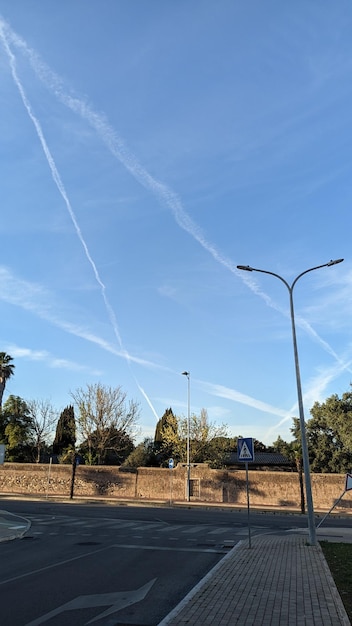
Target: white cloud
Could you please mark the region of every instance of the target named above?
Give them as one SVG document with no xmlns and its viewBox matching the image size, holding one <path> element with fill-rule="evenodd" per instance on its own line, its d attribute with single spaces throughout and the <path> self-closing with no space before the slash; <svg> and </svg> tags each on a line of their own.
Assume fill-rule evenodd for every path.
<svg viewBox="0 0 352 626">
<path fill-rule="evenodd" d="M 57 313 L 58 309 L 57 303 L 54 303 L 54 297 L 52 293 L 38 284 L 29 282 L 19 278 L 7 268 L 3 266 L 0 269 L 0 300 L 4 301 L 27 310 L 68 333 L 86 340 L 97 345 L 104 350 L 129 361 L 150 368 L 160 368 L 157 364 L 142 358 L 128 354 L 124 351 L 80 325 L 70 322 L 59 317 Z"/>
<path fill-rule="evenodd" d="M 14 358 L 21 358 L 32 361 L 41 361 L 46 363 L 50 367 L 57 369 L 64 369 L 72 371 L 89 371 L 97 376 L 100 373 L 96 370 L 69 360 L 55 357 L 45 350 L 35 350 L 18 346 L 10 343 L 5 349 L 6 352 L 10 354 Z"/>
</svg>

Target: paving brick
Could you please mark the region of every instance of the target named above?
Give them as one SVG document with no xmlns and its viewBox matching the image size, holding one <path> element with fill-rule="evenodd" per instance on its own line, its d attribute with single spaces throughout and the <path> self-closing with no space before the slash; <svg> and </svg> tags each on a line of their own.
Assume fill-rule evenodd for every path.
<svg viewBox="0 0 352 626">
<path fill-rule="evenodd" d="M 251 549 L 245 541 L 235 546 L 232 550 L 178 606 L 158 626 L 204 626 L 210 624 L 214 626 L 351 626 L 320 546 L 308 546 L 306 537 L 301 535 L 271 536 L 264 535 L 253 538 Z"/>
</svg>

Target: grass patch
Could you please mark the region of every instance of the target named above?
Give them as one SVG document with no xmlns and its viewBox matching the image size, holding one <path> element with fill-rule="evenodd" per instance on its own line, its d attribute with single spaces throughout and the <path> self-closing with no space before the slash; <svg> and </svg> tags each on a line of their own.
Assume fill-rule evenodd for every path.
<svg viewBox="0 0 352 626">
<path fill-rule="evenodd" d="M 320 544 L 334 580 L 350 620 L 352 623 L 352 570 L 351 566 L 352 560 L 352 543 L 337 543 L 325 541 L 321 541 Z"/>
</svg>

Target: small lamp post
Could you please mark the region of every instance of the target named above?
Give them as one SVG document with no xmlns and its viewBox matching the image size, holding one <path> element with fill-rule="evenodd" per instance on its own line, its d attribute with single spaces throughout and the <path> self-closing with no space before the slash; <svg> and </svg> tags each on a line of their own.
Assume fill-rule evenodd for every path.
<svg viewBox="0 0 352 626">
<path fill-rule="evenodd" d="M 188 381 L 188 396 L 187 407 L 188 405 L 187 412 L 187 480 L 186 495 L 187 501 L 190 501 L 190 372 L 184 371 L 182 375 L 186 376 Z"/>
</svg>

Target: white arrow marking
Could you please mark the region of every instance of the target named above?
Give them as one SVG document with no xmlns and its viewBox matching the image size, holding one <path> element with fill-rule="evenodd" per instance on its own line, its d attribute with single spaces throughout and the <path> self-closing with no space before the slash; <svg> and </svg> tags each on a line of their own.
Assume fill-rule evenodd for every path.
<svg viewBox="0 0 352 626">
<path fill-rule="evenodd" d="M 136 590 L 125 592 L 117 592 L 84 596 L 80 596 L 50 612 L 30 622 L 25 626 L 37 626 L 58 615 L 68 610 L 72 610 L 89 608 L 103 606 L 110 606 L 110 608 L 86 623 L 91 624 L 126 607 L 139 602 L 144 599 L 155 582 L 156 578 L 145 585 Z"/>
</svg>

